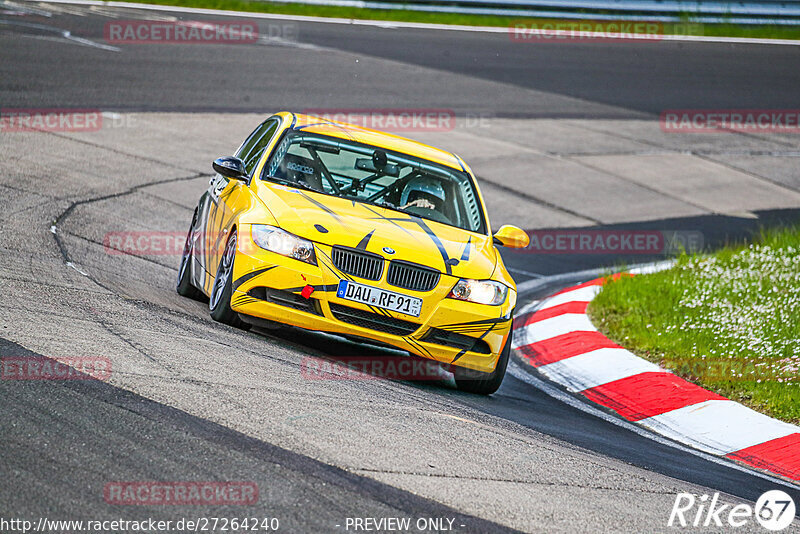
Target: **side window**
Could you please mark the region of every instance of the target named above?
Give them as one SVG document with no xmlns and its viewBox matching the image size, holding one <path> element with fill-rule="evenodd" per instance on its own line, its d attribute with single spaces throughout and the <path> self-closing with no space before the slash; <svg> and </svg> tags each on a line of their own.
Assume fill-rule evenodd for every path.
<svg viewBox="0 0 800 534">
<path fill-rule="evenodd" d="M 247 171 L 251 176 L 259 160 L 277 129 L 281 119 L 268 119 L 257 128 L 248 138 L 237 152 L 236 156 L 243 160 Z"/>
<path fill-rule="evenodd" d="M 260 124 L 247 138 L 234 155 L 241 159 L 252 149 L 254 143 L 261 138 L 265 129 L 269 127 L 270 120 L 268 119 Z"/>
</svg>

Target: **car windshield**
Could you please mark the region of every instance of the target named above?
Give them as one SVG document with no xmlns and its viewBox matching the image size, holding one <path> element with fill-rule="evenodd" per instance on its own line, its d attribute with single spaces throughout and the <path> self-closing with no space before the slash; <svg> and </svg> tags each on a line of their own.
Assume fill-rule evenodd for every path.
<svg viewBox="0 0 800 534">
<path fill-rule="evenodd" d="M 426 160 L 336 138 L 298 131 L 289 131 L 281 141 L 262 172 L 261 179 L 310 190 L 324 194 L 376 205 L 475 232 L 485 233 L 482 211 L 474 185 L 467 173 L 436 164 Z"/>
</svg>

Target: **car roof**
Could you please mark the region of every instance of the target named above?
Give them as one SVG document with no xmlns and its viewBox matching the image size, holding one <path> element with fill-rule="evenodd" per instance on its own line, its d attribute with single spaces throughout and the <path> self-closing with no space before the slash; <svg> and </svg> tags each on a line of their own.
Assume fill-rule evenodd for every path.
<svg viewBox="0 0 800 534">
<path fill-rule="evenodd" d="M 417 157 L 453 168 L 457 170 L 467 170 L 460 158 L 455 154 L 400 136 L 352 124 L 309 115 L 292 113 L 294 120 L 293 129 L 350 140 L 367 145 L 375 146 L 389 150 Z"/>
</svg>

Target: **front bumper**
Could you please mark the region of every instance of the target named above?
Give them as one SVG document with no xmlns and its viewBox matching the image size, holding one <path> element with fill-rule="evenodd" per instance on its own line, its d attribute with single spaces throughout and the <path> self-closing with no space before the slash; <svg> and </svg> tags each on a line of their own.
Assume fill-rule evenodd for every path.
<svg viewBox="0 0 800 534">
<path fill-rule="evenodd" d="M 248 232 L 240 232 L 240 246 L 234 264 L 234 288 L 231 304 L 232 309 L 241 314 L 291 325 L 301 328 L 363 338 L 402 349 L 422 357 L 484 372 L 493 371 L 511 328 L 511 312 L 516 302 L 516 291 L 510 290 L 506 302 L 498 306 L 483 305 L 445 298 L 458 279 L 443 274 L 433 291 L 421 292 L 402 289 L 386 284 L 386 268 L 379 281 L 364 280 L 353 277 L 356 282 L 424 299 L 419 318 L 393 312 L 374 313 L 367 305 L 337 297 L 338 282 L 345 277 L 330 262 L 331 247 L 315 244 L 318 265 L 312 265 L 258 248 L 250 241 Z M 300 294 L 307 285 L 314 288 L 308 299 Z"/>
</svg>

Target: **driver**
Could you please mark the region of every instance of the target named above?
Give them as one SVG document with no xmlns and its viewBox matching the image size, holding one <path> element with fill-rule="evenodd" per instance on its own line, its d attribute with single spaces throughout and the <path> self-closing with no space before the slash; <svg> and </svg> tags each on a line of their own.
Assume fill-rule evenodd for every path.
<svg viewBox="0 0 800 534">
<path fill-rule="evenodd" d="M 406 185 L 402 193 L 400 201 L 401 206 L 399 209 L 405 209 L 409 207 L 418 207 L 437 211 L 441 212 L 445 202 L 445 192 L 439 180 L 428 177 L 420 176 L 411 179 Z"/>
</svg>

